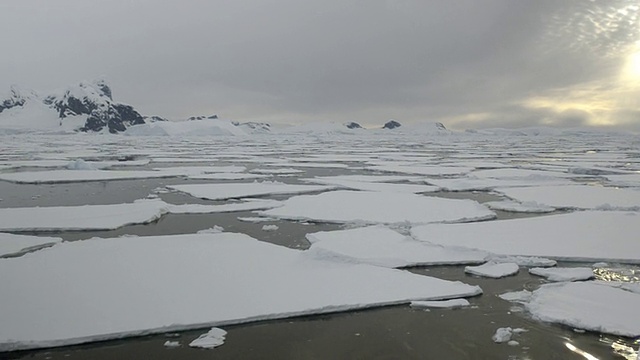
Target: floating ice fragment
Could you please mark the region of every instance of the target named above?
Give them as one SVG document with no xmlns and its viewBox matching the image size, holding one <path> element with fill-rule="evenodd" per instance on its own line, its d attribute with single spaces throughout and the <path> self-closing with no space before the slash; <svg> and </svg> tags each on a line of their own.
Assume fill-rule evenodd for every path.
<svg viewBox="0 0 640 360">
<path fill-rule="evenodd" d="M 544 277 L 550 281 L 575 281 L 588 280 L 593 278 L 594 276 L 593 270 L 591 268 L 583 267 L 577 267 L 573 268 L 533 268 L 529 269 L 529 273 L 540 276 Z"/>
<path fill-rule="evenodd" d="M 450 299 L 452 300 L 430 301 L 412 301 L 409 305 L 413 308 L 456 308 L 465 307 L 470 305 L 469 301 L 465 299 Z"/>
<path fill-rule="evenodd" d="M 192 341 L 189 345 L 191 347 L 210 349 L 220 346 L 224 344 L 225 337 L 227 333 L 225 330 L 218 328 L 214 327 L 208 332 L 199 336 L 198 338 Z"/>
<path fill-rule="evenodd" d="M 495 217 L 494 213 L 475 201 L 439 198 L 406 193 L 359 191 L 331 191 L 316 195 L 297 196 L 287 199 L 281 208 L 259 212 L 263 215 L 295 220 L 312 220 L 336 223 L 375 223 L 390 224 L 407 222 L 414 224 L 422 224 L 436 222 L 460 222 L 491 219 Z"/>
<path fill-rule="evenodd" d="M 274 231 L 279 229 L 279 227 L 277 225 L 273 224 L 271 225 L 263 225 L 262 228 L 263 231 Z"/>
<path fill-rule="evenodd" d="M 164 344 L 165 347 L 170 348 L 174 348 L 181 347 L 181 343 L 178 341 L 166 341 Z"/>
<path fill-rule="evenodd" d="M 471 274 L 479 276 L 494 278 L 499 278 L 517 274 L 519 270 L 518 264 L 514 263 L 487 263 L 477 266 L 469 266 L 465 267 L 465 272 Z"/>
<path fill-rule="evenodd" d="M 492 340 L 497 343 L 502 343 L 510 341 L 513 334 L 512 328 L 510 327 L 504 327 L 502 328 L 498 328 L 495 333 L 492 337 Z"/>
</svg>

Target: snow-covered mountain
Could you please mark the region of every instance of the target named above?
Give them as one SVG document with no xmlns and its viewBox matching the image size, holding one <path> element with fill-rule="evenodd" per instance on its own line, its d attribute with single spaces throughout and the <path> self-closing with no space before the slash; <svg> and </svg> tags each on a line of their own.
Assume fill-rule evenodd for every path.
<svg viewBox="0 0 640 360">
<path fill-rule="evenodd" d="M 130 105 L 114 101 L 112 97 L 112 91 L 103 79 L 91 82 L 82 82 L 51 95 L 42 97 L 33 91 L 20 89 L 16 86 L 12 86 L 5 100 L 0 101 L 0 127 L 4 129 L 12 129 L 16 131 L 34 130 L 47 131 L 81 131 L 90 132 L 107 131 L 111 133 L 116 133 L 124 131 L 130 126 L 145 123 L 143 117 Z"/>
</svg>

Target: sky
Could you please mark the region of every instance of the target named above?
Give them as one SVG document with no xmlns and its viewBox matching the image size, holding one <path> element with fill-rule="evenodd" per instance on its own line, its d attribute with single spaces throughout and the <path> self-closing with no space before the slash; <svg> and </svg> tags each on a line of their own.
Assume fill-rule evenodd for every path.
<svg viewBox="0 0 640 360">
<path fill-rule="evenodd" d="M 640 131 L 640 5 L 634 0 L 545 0 L 525 1 L 503 0 L 334 0 L 312 1 L 286 0 L 55 0 L 0 1 L 0 32 L 3 36 L 0 60 L 0 94 L 6 93 L 12 83 L 45 94 L 81 81 L 103 78 L 110 84 L 115 100 L 131 104 L 141 113 L 175 119 L 214 114 L 237 121 L 258 121 L 274 123 L 337 122 L 355 121 L 373 128 L 393 118 L 402 123 L 438 121 L 453 129 L 504 127 L 509 128 L 540 126 L 568 127 L 591 126 Z"/>
</svg>

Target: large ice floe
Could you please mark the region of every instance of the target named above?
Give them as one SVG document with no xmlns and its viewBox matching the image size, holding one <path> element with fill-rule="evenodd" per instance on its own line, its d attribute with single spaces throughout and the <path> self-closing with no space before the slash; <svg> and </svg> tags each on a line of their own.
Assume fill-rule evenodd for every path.
<svg viewBox="0 0 640 360">
<path fill-rule="evenodd" d="M 160 200 L 140 200 L 132 203 L 104 205 L 63 206 L 12 208 L 0 208 L 0 231 L 47 231 L 70 230 L 111 230 L 127 225 L 148 223 L 158 219 L 164 214 L 170 211 L 167 204 Z"/>
<path fill-rule="evenodd" d="M 600 209 L 640 210 L 640 191 L 634 189 L 630 189 L 584 185 L 569 185 L 565 186 L 549 186 L 506 188 L 498 188 L 494 190 L 520 202 L 534 202 L 538 204 L 559 208 Z"/>
<path fill-rule="evenodd" d="M 0 351 L 67 345 L 122 337 L 244 322 L 405 303 L 415 300 L 440 300 L 478 295 L 482 292 L 479 287 L 376 266 L 332 261 L 317 257 L 306 251 L 295 250 L 259 241 L 242 234 L 224 233 L 97 239 L 63 243 L 17 258 L 1 259 L 0 264 L 0 286 L 3 290 L 0 311 Z"/>
<path fill-rule="evenodd" d="M 66 183 L 96 181 L 123 180 L 155 178 L 164 178 L 184 176 L 192 176 L 215 173 L 226 172 L 240 172 L 246 169 L 240 166 L 203 166 L 201 167 L 177 167 L 159 168 L 152 170 L 89 170 L 85 169 L 77 170 L 71 169 L 39 171 L 29 171 L 9 173 L 0 173 L 0 180 L 17 183 L 32 184 L 59 183 Z"/>
<path fill-rule="evenodd" d="M 189 194 L 194 197 L 212 200 L 220 200 L 249 197 L 279 194 L 294 194 L 303 193 L 324 191 L 332 189 L 334 187 L 317 185 L 299 185 L 276 182 L 262 181 L 264 182 L 242 183 L 197 184 L 171 185 L 168 188 Z"/>
<path fill-rule="evenodd" d="M 449 246 L 457 246 L 481 250 L 501 255 L 539 256 L 557 259 L 596 261 L 600 259 L 630 263 L 640 263 L 640 244 L 637 240 L 637 235 L 640 231 L 640 215 L 636 212 L 606 211 L 582 211 L 572 213 L 537 217 L 533 218 L 505 220 L 464 224 L 431 224 L 413 227 L 410 232 L 414 238 L 434 244 Z"/>
<path fill-rule="evenodd" d="M 319 256 L 344 261 L 367 263 L 387 267 L 401 267 L 426 265 L 482 263 L 487 256 L 485 252 L 462 249 L 449 248 L 420 242 L 381 225 L 343 230 L 320 232 L 305 235 L 312 244 L 309 251 Z"/>
<path fill-rule="evenodd" d="M 556 323 L 586 330 L 623 336 L 633 337 L 640 336 L 640 313 L 636 310 L 640 302 L 640 294 L 594 282 L 563 282 L 543 285 L 528 296 L 521 296 L 505 294 L 503 298 L 510 299 L 523 303 L 526 309 L 534 318 L 542 321 Z"/>
<path fill-rule="evenodd" d="M 496 216 L 491 210 L 472 200 L 458 200 L 424 196 L 409 193 L 362 191 L 328 191 L 317 195 L 305 195 L 295 196 L 286 200 L 281 207 L 261 212 L 265 216 L 297 220 L 308 220 L 337 223 L 379 223 L 383 224 L 404 223 L 422 224 L 440 222 L 459 222 L 492 219 Z"/>
<path fill-rule="evenodd" d="M 31 251 L 46 247 L 62 241 L 62 239 L 55 237 L 43 237 L 11 234 L 7 233 L 0 233 L 0 256 L 15 255 L 19 255 Z"/>
</svg>

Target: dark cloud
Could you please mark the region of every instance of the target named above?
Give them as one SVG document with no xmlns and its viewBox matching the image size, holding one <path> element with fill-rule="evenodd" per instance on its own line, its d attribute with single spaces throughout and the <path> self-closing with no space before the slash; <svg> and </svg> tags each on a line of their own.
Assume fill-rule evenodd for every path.
<svg viewBox="0 0 640 360">
<path fill-rule="evenodd" d="M 214 113 L 240 120 L 270 119 L 288 122 L 331 119 L 339 121 L 356 120 L 363 123 L 381 123 L 390 117 L 406 121 L 447 119 L 477 113 L 494 113 L 481 122 L 475 120 L 468 125 L 506 124 L 511 127 L 536 125 L 552 120 L 557 124 L 582 124 L 584 117 L 572 110 L 564 115 L 519 106 L 525 99 L 559 89 L 614 77 L 624 62 L 623 51 L 638 39 L 638 8 L 626 1 L 588 2 L 573 0 L 559 2 L 550 0 L 530 1 L 490 0 L 431 1 L 333 0 L 312 3 L 290 0 L 222 1 L 95 0 L 91 2 L 80 0 L 0 2 L 0 31 L 10 35 L 3 43 L 3 56 L 0 60 L 0 89 L 16 83 L 42 91 L 102 75 L 111 82 L 116 99 L 134 104 L 146 113 L 177 117 Z"/>
</svg>

